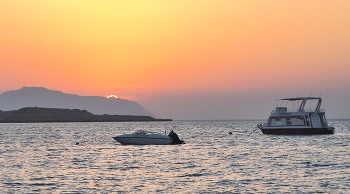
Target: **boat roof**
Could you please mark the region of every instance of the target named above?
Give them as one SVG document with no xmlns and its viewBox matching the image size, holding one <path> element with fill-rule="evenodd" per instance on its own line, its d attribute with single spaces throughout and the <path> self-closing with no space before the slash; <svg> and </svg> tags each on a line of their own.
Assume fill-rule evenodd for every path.
<svg viewBox="0 0 350 194">
<path fill-rule="evenodd" d="M 283 100 L 294 101 L 308 99 L 322 99 L 319 97 L 296 97 L 294 98 L 289 98 L 277 99 L 279 100 Z"/>
<path fill-rule="evenodd" d="M 323 100 L 319 97 L 296 97 L 294 98 L 290 98 L 276 99 L 279 100 L 290 101 L 294 104 L 295 102 L 293 101 L 302 101 L 299 107 L 299 111 L 304 109 L 305 106 L 307 101 L 310 100 L 318 100 L 318 102 L 315 108 L 315 111 L 321 110 L 320 109 L 322 101 Z"/>
</svg>

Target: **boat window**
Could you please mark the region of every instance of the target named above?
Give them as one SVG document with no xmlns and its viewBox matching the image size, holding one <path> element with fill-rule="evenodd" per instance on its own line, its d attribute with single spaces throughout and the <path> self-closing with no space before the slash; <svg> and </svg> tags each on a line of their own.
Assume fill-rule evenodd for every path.
<svg viewBox="0 0 350 194">
<path fill-rule="evenodd" d="M 310 125 L 308 115 L 305 115 L 306 125 L 309 126 Z"/>
<path fill-rule="evenodd" d="M 272 125 L 271 120 L 270 118 L 267 123 L 267 126 L 271 126 Z"/>
<path fill-rule="evenodd" d="M 292 123 L 291 118 L 287 118 L 286 121 L 287 126 L 288 125 L 292 125 Z"/>
<path fill-rule="evenodd" d="M 281 119 L 276 119 L 276 125 L 281 125 L 282 123 L 281 124 Z"/>
<path fill-rule="evenodd" d="M 305 124 L 302 118 L 300 117 L 298 117 L 297 120 L 297 125 L 305 125 Z"/>
</svg>

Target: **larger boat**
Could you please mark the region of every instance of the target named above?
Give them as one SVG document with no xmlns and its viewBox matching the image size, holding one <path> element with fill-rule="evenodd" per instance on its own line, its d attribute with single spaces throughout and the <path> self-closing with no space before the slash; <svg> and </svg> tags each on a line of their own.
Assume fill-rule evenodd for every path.
<svg viewBox="0 0 350 194">
<path fill-rule="evenodd" d="M 334 127 L 329 127 L 325 115 L 325 110 L 319 108 L 321 107 L 322 99 L 318 97 L 298 97 L 296 98 L 292 98 L 278 99 L 282 101 L 281 105 L 286 101 L 286 106 L 277 106 L 275 110 L 272 111 L 270 116 L 265 124 L 258 124 L 258 128 L 262 131 L 263 134 L 276 134 L 299 135 L 305 135 L 328 134 L 334 134 Z M 291 110 L 287 109 L 289 102 L 292 106 Z M 310 103 L 310 109 L 305 109 L 305 106 Z M 316 106 L 312 106 L 312 102 L 316 101 Z"/>
</svg>

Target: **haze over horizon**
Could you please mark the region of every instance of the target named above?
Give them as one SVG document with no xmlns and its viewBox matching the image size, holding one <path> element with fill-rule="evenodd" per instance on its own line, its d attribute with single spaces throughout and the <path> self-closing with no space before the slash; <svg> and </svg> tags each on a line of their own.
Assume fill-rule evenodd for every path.
<svg viewBox="0 0 350 194">
<path fill-rule="evenodd" d="M 350 118 L 350 38 L 349 33 L 350 1 L 341 0 L 333 1 L 317 0 L 305 1 L 241 1 L 229 0 L 215 1 L 203 0 L 151 1 L 147 0 L 117 1 L 58 1 L 0 1 L 0 94 L 9 90 L 17 90 L 25 86 L 44 87 L 50 89 L 83 96 L 106 96 L 113 95 L 137 102 L 147 110 L 159 117 L 178 120 L 211 119 L 266 119 L 275 106 L 275 99 L 289 97 L 321 95 L 327 118 Z"/>
</svg>

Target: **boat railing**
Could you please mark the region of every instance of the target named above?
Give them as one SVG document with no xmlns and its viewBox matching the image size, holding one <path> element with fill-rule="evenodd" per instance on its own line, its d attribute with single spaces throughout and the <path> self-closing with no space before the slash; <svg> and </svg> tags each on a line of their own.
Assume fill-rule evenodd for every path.
<svg viewBox="0 0 350 194">
<path fill-rule="evenodd" d="M 304 112 L 312 112 L 325 113 L 325 109 L 317 109 L 319 110 L 311 109 L 304 109 Z"/>
<path fill-rule="evenodd" d="M 313 109 L 303 109 L 303 112 L 312 112 L 325 113 L 325 109 L 317 109 L 319 110 Z M 287 110 L 287 113 L 297 113 L 301 111 L 297 110 L 293 109 L 295 110 Z M 276 113 L 276 110 L 272 110 L 271 113 Z"/>
</svg>

